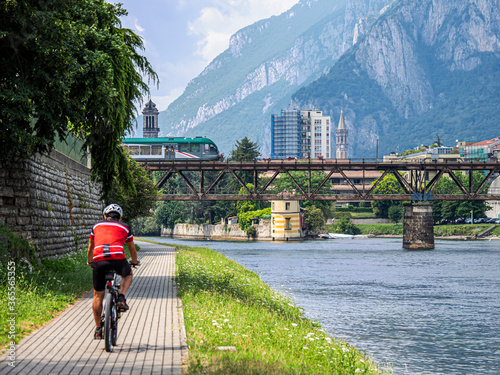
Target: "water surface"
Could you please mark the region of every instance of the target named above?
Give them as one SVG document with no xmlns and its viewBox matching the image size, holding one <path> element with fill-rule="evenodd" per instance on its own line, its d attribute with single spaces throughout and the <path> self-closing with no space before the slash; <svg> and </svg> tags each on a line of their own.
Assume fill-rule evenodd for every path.
<svg viewBox="0 0 500 375">
<path fill-rule="evenodd" d="M 297 304 L 304 308 L 307 317 L 319 321 L 326 332 L 347 341 L 367 353 L 379 363 L 392 363 L 395 374 L 500 374 L 500 241 L 457 241 L 437 240 L 435 251 L 407 251 L 402 248 L 402 239 L 370 239 L 309 241 L 297 243 L 196 241 L 154 238 L 164 242 L 211 247 L 259 274 L 262 280 L 275 289 L 283 291 L 294 297 Z"/>
</svg>

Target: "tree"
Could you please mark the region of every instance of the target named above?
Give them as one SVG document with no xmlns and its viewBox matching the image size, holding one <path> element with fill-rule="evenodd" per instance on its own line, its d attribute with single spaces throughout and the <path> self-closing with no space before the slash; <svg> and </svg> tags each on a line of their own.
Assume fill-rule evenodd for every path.
<svg viewBox="0 0 500 375">
<path fill-rule="evenodd" d="M 137 218 L 131 223 L 132 225 L 134 235 L 149 236 L 157 236 L 161 235 L 161 230 L 160 225 L 157 220 L 155 216 L 149 216 L 147 217 L 143 217 Z"/>
<path fill-rule="evenodd" d="M 338 220 L 337 219 L 333 227 L 333 229 L 334 233 L 353 234 L 353 235 L 360 234 L 361 230 L 354 224 L 353 224 L 349 218 L 342 218 Z"/>
<path fill-rule="evenodd" d="M 311 206 L 305 213 L 305 219 L 304 217 L 305 222 L 308 226 L 309 230 L 313 231 L 317 231 L 324 227 L 325 223 L 325 219 L 321 210 L 321 209 L 314 207 L 316 206 Z"/>
<path fill-rule="evenodd" d="M 238 213 L 243 212 L 254 211 L 258 209 L 258 202 L 249 200 L 240 200 L 242 201 L 237 201 L 236 208 L 237 206 L 237 211 Z M 239 192 L 240 195 L 247 195 L 248 193 L 246 189 L 242 187 Z M 246 184 L 247 188 L 251 191 L 253 190 L 253 184 Z"/>
<path fill-rule="evenodd" d="M 378 185 L 374 190 L 374 194 L 403 194 L 404 192 L 397 179 L 393 174 L 387 174 L 384 178 Z M 401 206 L 402 202 L 395 201 L 391 200 L 375 200 L 371 202 L 374 214 L 378 217 L 385 218 L 389 218 L 389 208 L 392 206 Z"/>
<path fill-rule="evenodd" d="M 0 156 L 0 164 L 6 165 L 15 158 L 28 158 L 36 153 L 45 153 L 52 149 L 57 136 L 63 141 L 70 132 L 84 140 L 92 155 L 92 178 L 101 181 L 105 198 L 109 197 L 115 177 L 120 180 L 125 189 L 134 190 L 134 183 L 128 167 L 127 158 L 120 144 L 125 132 L 131 129 L 135 118 L 135 105 L 149 89 L 142 76 L 157 82 L 157 76 L 147 60 L 136 51 L 143 48 L 143 40 L 132 31 L 121 27 L 120 16 L 126 15 L 126 11 L 119 5 L 114 5 L 101 0 L 17 0 L 3 3 L 0 9 L 0 146 L 3 150 Z"/>
<path fill-rule="evenodd" d="M 442 219 L 453 220 L 459 218 L 470 217 L 470 211 L 474 210 L 474 216 L 479 217 L 484 216 L 489 207 L 485 201 L 443 201 L 441 202 L 434 202 L 433 206 L 434 216 L 434 221 L 439 223 Z M 442 177 L 436 185 L 433 191 L 438 194 L 462 194 L 462 192 L 456 183 L 450 178 L 446 177 Z M 472 186 L 474 191 L 478 188 L 484 179 L 484 175 L 477 171 L 474 171 L 472 177 Z M 469 185 L 469 176 L 455 170 L 454 175 L 464 187 Z M 478 192 L 481 194 L 485 194 L 488 189 L 488 183 Z"/>
<path fill-rule="evenodd" d="M 290 177 L 282 174 L 273 181 L 273 193 L 279 193 L 285 191 L 292 192 L 296 192 L 299 190 Z M 332 216 L 331 201 L 303 201 L 303 208 L 309 208 L 314 206 L 322 211 L 324 217 L 328 217 Z M 308 172 L 302 171 L 293 171 L 289 173 L 297 183 L 300 186 L 304 189 L 307 190 L 309 176 Z M 319 186 L 326 176 L 324 172 L 314 171 L 311 174 L 311 186 Z M 331 184 L 328 180 L 324 185 L 323 188 L 329 190 Z"/>
<path fill-rule="evenodd" d="M 135 188 L 132 192 L 124 186 L 117 176 L 112 180 L 111 189 L 107 203 L 117 203 L 124 209 L 124 220 L 131 221 L 139 217 L 148 216 L 152 215 L 153 210 L 159 197 L 159 193 L 146 171 L 134 160 L 129 158 L 128 162 L 132 179 Z"/>
<path fill-rule="evenodd" d="M 242 141 L 237 141 L 236 144 L 235 149 L 232 150 L 229 160 L 232 161 L 253 161 L 257 159 L 261 155 L 259 151 L 258 152 L 258 147 L 257 143 L 251 141 L 246 137 L 241 140 Z"/>
<path fill-rule="evenodd" d="M 394 205 L 389 207 L 388 212 L 388 218 L 392 220 L 393 222 L 397 224 L 399 222 L 403 219 L 404 211 L 404 207 L 400 205 Z"/>
<path fill-rule="evenodd" d="M 178 201 L 172 201 L 170 202 L 165 202 L 159 206 L 155 213 L 156 220 L 160 223 L 166 228 L 174 228 L 175 224 L 183 219 L 183 215 L 181 207 Z"/>
</svg>

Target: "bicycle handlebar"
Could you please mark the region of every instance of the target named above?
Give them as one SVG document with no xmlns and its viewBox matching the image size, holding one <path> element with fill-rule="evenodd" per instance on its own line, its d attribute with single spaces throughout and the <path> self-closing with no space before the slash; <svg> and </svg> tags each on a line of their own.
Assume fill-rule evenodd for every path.
<svg viewBox="0 0 500 375">
<path fill-rule="evenodd" d="M 130 259 L 129 257 L 128 261 L 131 266 L 135 268 L 136 267 L 140 265 L 140 261 L 138 260 L 136 264 L 132 263 L 131 257 Z"/>
</svg>

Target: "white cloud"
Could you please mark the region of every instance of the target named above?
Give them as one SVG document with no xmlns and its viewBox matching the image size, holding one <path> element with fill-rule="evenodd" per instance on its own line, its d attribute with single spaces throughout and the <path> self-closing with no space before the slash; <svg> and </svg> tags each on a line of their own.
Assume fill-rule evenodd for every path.
<svg viewBox="0 0 500 375">
<path fill-rule="evenodd" d="M 137 21 L 136 19 L 135 21 L 135 25 L 134 25 L 136 30 L 140 33 L 143 33 L 145 29 L 140 26 Z"/>
<path fill-rule="evenodd" d="M 165 110 L 168 106 L 182 94 L 184 90 L 184 87 L 179 87 L 171 90 L 169 94 L 164 96 L 157 96 L 153 95 L 151 98 L 154 103 L 155 103 L 158 110 L 161 111 Z"/>
<path fill-rule="evenodd" d="M 208 63 L 219 54 L 228 48 L 230 36 L 240 29 L 257 21 L 271 16 L 280 14 L 289 9 L 299 0 L 210 0 L 210 5 L 200 10 L 199 16 L 196 20 L 188 23 L 189 33 L 200 37 L 196 54 L 200 56 Z"/>
</svg>

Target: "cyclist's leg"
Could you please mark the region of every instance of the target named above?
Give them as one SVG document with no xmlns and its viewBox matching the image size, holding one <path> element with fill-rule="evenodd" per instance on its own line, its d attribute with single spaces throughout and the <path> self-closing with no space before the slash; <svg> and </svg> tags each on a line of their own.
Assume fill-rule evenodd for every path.
<svg viewBox="0 0 500 375">
<path fill-rule="evenodd" d="M 101 317 L 103 301 L 105 291 L 98 291 L 94 290 L 93 302 L 92 306 L 93 308 L 93 312 L 96 325 L 96 327 L 100 327 L 101 325 Z"/>
<path fill-rule="evenodd" d="M 129 288 L 132 282 L 133 275 L 132 273 L 132 269 L 130 265 L 126 259 L 119 260 L 113 261 L 113 267 L 118 274 L 122 277 L 120 284 L 120 288 L 119 293 L 125 295 Z"/>
<path fill-rule="evenodd" d="M 114 261 L 114 268 L 118 274 L 123 278 L 120 283 L 119 296 L 117 303 L 118 308 L 122 311 L 127 311 L 129 308 L 126 302 L 125 294 L 126 294 L 132 282 L 132 270 L 130 265 L 126 259 L 121 259 L 123 260 L 118 260 Z"/>
<path fill-rule="evenodd" d="M 96 324 L 96 328 L 101 327 L 101 317 L 104 294 L 105 284 L 105 262 L 95 262 L 93 266 L 93 279 L 94 291 L 92 307 L 93 311 L 94 319 Z"/>
</svg>

